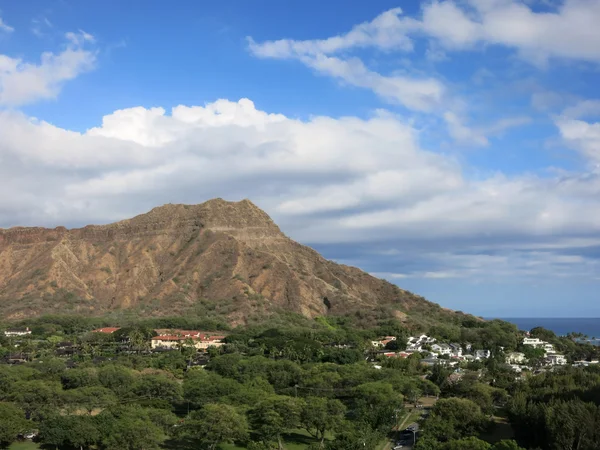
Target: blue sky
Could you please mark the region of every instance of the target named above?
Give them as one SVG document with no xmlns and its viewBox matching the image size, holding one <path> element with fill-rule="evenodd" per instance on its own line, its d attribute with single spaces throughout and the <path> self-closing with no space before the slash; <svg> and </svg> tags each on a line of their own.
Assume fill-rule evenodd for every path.
<svg viewBox="0 0 600 450">
<path fill-rule="evenodd" d="M 600 0 L 445 0 L 418 2 L 360 1 L 245 2 L 80 1 L 0 0 L 0 189 L 7 194 L 0 199 L 0 228 L 18 225 L 73 226 L 119 220 L 168 202 L 198 203 L 210 198 L 250 199 L 267 211 L 288 235 L 321 251 L 326 257 L 357 266 L 448 307 L 486 316 L 600 317 L 600 171 L 600 28 Z"/>
</svg>

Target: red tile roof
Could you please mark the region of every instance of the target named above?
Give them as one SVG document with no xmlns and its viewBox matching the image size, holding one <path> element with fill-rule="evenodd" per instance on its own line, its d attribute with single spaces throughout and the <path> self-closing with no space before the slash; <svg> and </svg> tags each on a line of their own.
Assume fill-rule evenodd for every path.
<svg viewBox="0 0 600 450">
<path fill-rule="evenodd" d="M 115 327 L 103 327 L 105 328 L 95 329 L 97 330 L 92 330 L 92 332 L 96 332 L 103 333 L 111 334 L 120 329 L 121 328 Z"/>
<path fill-rule="evenodd" d="M 160 336 L 152 337 L 151 340 L 173 341 L 177 341 L 184 340 L 185 338 L 181 336 L 169 335 L 162 335 Z"/>
</svg>

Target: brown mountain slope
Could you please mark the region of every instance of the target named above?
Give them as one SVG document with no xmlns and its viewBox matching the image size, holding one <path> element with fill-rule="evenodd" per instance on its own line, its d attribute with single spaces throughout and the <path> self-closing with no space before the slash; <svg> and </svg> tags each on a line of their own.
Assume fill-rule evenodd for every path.
<svg viewBox="0 0 600 450">
<path fill-rule="evenodd" d="M 328 261 L 310 248 L 299 244 L 286 237 L 266 213 L 247 200 L 232 202 L 217 199 L 198 205 L 166 205 L 134 218 L 105 226 L 89 226 L 79 229 L 12 228 L 0 231 L 0 314 L 5 318 L 14 319 L 37 314 L 77 312 L 96 315 L 120 309 L 134 309 L 142 314 L 163 315 L 182 313 L 201 301 L 213 305 L 232 322 L 240 322 L 251 314 L 267 314 L 275 308 L 300 313 L 308 317 L 391 306 L 398 318 L 414 308 L 419 309 L 435 307 L 423 299 L 355 268 Z"/>
</svg>

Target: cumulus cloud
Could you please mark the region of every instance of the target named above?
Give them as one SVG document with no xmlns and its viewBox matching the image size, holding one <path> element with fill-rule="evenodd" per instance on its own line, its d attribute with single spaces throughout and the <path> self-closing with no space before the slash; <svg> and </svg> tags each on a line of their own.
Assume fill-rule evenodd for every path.
<svg viewBox="0 0 600 450">
<path fill-rule="evenodd" d="M 556 116 L 554 120 L 563 141 L 567 146 L 579 152 L 582 157 L 595 167 L 600 167 L 600 122 L 591 122 L 583 119 L 591 119 L 600 117 L 600 100 L 589 99 L 576 102 L 565 108 L 560 115 Z"/>
<path fill-rule="evenodd" d="M 600 174 L 591 169 L 584 173 L 561 173 L 551 177 L 493 175 L 478 179 L 469 179 L 456 159 L 421 148 L 419 132 L 401 118 L 383 111 L 370 118 L 316 116 L 304 121 L 260 110 L 248 98 L 236 102 L 221 100 L 201 106 L 177 106 L 171 109 L 138 107 L 116 111 L 103 118 L 101 125 L 82 133 L 65 129 L 9 111 L 0 112 L 0 190 L 12 193 L 0 198 L 0 226 L 20 225 L 82 225 L 88 222 L 106 222 L 128 217 L 167 202 L 195 203 L 217 196 L 233 199 L 250 198 L 268 211 L 290 236 L 307 243 L 397 248 L 399 254 L 390 258 L 386 272 L 414 276 L 472 276 L 479 274 L 480 261 L 487 261 L 480 269 L 504 267 L 507 274 L 514 261 L 531 264 L 539 271 L 559 270 L 554 262 L 561 258 L 570 268 L 560 273 L 575 273 L 578 264 L 590 271 L 594 266 L 582 252 L 600 230 Z M 428 268 L 418 266 L 427 260 Z"/>
<path fill-rule="evenodd" d="M 56 98 L 64 83 L 93 68 L 95 63 L 96 57 L 94 52 L 85 48 L 85 43 L 93 42 L 93 37 L 85 32 L 67 33 L 66 38 L 68 43 L 60 53 L 45 52 L 41 56 L 40 63 L 25 62 L 20 58 L 14 58 L 7 55 L 0 54 L 0 106 L 17 106 L 31 103 L 39 100 Z"/>
</svg>

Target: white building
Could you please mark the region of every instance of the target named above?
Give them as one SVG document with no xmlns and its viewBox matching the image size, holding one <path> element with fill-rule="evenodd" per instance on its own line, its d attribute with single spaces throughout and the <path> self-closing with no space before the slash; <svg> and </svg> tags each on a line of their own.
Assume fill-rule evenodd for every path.
<svg viewBox="0 0 600 450">
<path fill-rule="evenodd" d="M 546 345 L 546 342 L 541 340 L 538 338 L 531 338 L 525 337 L 523 340 L 523 345 L 529 345 L 535 347 L 533 348 L 542 347 L 545 343 Z"/>
<path fill-rule="evenodd" d="M 176 349 L 185 346 L 192 346 L 198 349 L 206 349 L 212 346 L 219 347 L 224 345 L 222 341 L 226 336 L 207 336 L 209 335 L 184 336 L 180 334 L 175 335 L 162 335 L 151 338 L 151 348 L 154 349 L 160 348 L 167 349 Z"/>
<path fill-rule="evenodd" d="M 475 353 L 475 359 L 477 360 L 486 359 L 490 357 L 491 355 L 491 351 L 489 350 L 476 350 Z"/>
<path fill-rule="evenodd" d="M 27 327 L 28 328 L 20 329 L 8 329 L 4 331 L 4 335 L 7 336 L 22 336 L 29 335 L 32 333 L 30 329 Z"/>
<path fill-rule="evenodd" d="M 554 353 L 552 354 L 547 354 L 546 358 L 549 364 L 554 365 L 565 365 L 567 364 L 567 360 L 565 356 L 561 354 L 558 354 Z"/>
<path fill-rule="evenodd" d="M 538 338 L 531 338 L 525 337 L 523 340 L 523 345 L 527 345 L 531 346 L 535 348 L 541 348 L 547 353 L 553 353 L 555 350 L 552 344 L 545 341 L 541 340 Z"/>
<path fill-rule="evenodd" d="M 441 343 L 443 344 L 435 344 L 431 345 L 431 347 L 432 351 L 440 355 L 451 355 L 452 351 L 451 347 L 447 344 Z"/>
<path fill-rule="evenodd" d="M 588 367 L 591 365 L 597 364 L 600 362 L 597 360 L 594 360 L 590 361 L 577 361 L 573 363 L 574 366 L 581 367 Z"/>
<path fill-rule="evenodd" d="M 542 347 L 543 348 L 545 352 L 549 353 L 553 353 L 555 351 L 553 345 L 549 343 L 544 343 Z"/>
<path fill-rule="evenodd" d="M 510 352 L 506 357 L 506 362 L 509 364 L 521 364 L 526 362 L 526 358 L 524 354 L 519 352 Z"/>
<path fill-rule="evenodd" d="M 461 346 L 459 345 L 461 344 L 453 343 L 451 344 L 450 345 L 451 351 L 451 355 L 455 357 L 460 357 L 463 355 L 463 351 Z"/>
</svg>

